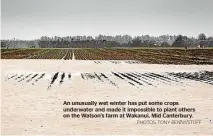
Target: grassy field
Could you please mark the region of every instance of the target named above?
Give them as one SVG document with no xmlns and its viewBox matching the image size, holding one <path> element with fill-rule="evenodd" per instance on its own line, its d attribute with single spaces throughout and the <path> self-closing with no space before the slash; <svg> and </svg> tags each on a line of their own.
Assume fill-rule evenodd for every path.
<svg viewBox="0 0 213 136">
<path fill-rule="evenodd" d="M 143 62 L 141 63 L 156 64 L 198 64 L 196 65 L 203 64 L 213 64 L 213 49 L 189 49 L 169 48 L 168 49 L 162 48 L 154 49 L 156 48 L 100 48 L 96 49 L 92 48 L 63 49 L 56 48 L 52 49 L 8 49 L 10 50 L 5 49 L 1 49 L 1 59 L 63 59 L 68 60 L 72 59 L 74 54 L 76 60 L 137 60 Z"/>
</svg>

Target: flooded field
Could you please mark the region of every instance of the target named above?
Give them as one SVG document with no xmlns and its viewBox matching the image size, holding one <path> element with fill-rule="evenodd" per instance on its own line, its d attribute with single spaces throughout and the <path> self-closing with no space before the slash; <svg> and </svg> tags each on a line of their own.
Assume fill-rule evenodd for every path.
<svg viewBox="0 0 213 136">
<path fill-rule="evenodd" d="M 1 73 L 2 93 L 2 135 L 13 134 L 34 134 L 79 134 L 110 134 L 138 134 L 150 134 L 154 131 L 160 134 L 174 134 L 175 130 L 177 134 L 200 134 L 200 132 L 207 134 L 212 134 L 212 125 L 208 125 L 212 118 L 213 88 L 213 65 L 173 65 L 151 64 L 142 63 L 135 60 L 74 60 L 76 59 L 67 60 L 63 59 L 59 60 L 47 60 L 29 59 L 11 60 L 3 59 L 1 62 L 2 75 Z M 95 119 L 65 119 L 62 117 L 63 113 L 63 101 L 105 101 L 113 101 L 177 101 L 182 105 L 186 107 L 196 107 L 195 119 L 199 119 L 204 122 L 200 125 L 190 125 L 189 129 L 184 129 L 186 125 L 167 126 L 165 130 L 165 125 L 153 125 L 150 127 L 147 125 L 140 125 L 136 124 L 137 119 L 111 119 L 107 120 Z M 130 132 L 128 128 L 135 128 Z M 69 129 L 71 125 L 73 129 Z M 177 131 L 183 129 L 185 131 Z"/>
</svg>

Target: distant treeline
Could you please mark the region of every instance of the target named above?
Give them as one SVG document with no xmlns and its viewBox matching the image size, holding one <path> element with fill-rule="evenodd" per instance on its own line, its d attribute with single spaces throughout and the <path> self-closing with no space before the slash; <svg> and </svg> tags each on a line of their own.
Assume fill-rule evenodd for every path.
<svg viewBox="0 0 213 136">
<path fill-rule="evenodd" d="M 111 47 L 119 47 L 120 45 L 120 43 L 113 41 L 97 41 L 93 40 L 89 41 L 90 40 L 84 41 L 69 41 L 61 40 L 63 41 L 57 40 L 59 41 L 39 41 L 39 43 L 38 43 L 40 48 L 94 48 Z"/>
<path fill-rule="evenodd" d="M 127 43 L 122 43 L 114 41 L 100 40 L 82 40 L 77 41 L 73 40 L 71 41 L 61 39 L 63 40 L 60 40 L 58 39 L 57 41 L 41 40 L 38 42 L 40 48 L 95 48 L 114 47 L 197 47 L 201 48 L 208 47 L 213 47 L 213 38 L 211 37 L 207 39 L 205 38 L 195 39 L 189 38 L 186 36 L 178 35 L 176 38 L 172 43 L 169 43 L 165 41 L 161 41 L 161 42 L 154 40 L 142 40 L 138 38 L 136 38 L 132 40 Z"/>
<path fill-rule="evenodd" d="M 208 37 L 203 33 L 202 33 L 198 35 L 198 38 L 189 37 L 180 35 L 176 36 L 166 35 L 155 37 L 147 35 L 137 36 L 133 38 L 131 36 L 127 35 L 108 36 L 100 35 L 94 38 L 91 36 L 76 36 L 70 37 L 72 36 L 62 37 L 52 37 L 42 36 L 40 39 L 36 40 L 27 41 L 19 40 L 1 40 L 1 47 L 4 48 L 27 48 L 25 47 L 34 48 L 94 48 L 115 47 L 201 47 L 199 48 L 208 47 L 213 47 L 213 37 Z"/>
</svg>

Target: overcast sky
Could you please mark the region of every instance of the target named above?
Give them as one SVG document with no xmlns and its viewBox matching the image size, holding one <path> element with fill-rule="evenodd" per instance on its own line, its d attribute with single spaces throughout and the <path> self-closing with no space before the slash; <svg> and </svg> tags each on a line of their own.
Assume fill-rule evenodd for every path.
<svg viewBox="0 0 213 136">
<path fill-rule="evenodd" d="M 213 0 L 1 0 L 1 24 L 2 38 L 34 39 L 45 35 L 48 36 L 63 36 L 86 35 L 90 35 L 95 36 L 101 33 L 107 35 L 128 34 L 132 36 L 150 34 L 148 35 L 156 36 L 164 34 L 180 34 L 197 37 L 198 34 L 202 32 L 209 36 L 213 36 Z"/>
</svg>

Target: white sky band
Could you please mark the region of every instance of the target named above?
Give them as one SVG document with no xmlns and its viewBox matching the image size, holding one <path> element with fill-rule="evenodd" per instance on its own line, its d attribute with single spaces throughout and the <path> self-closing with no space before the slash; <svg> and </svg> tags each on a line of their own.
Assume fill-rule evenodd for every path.
<svg viewBox="0 0 213 136">
<path fill-rule="evenodd" d="M 172 0 L 117 0 L 89 0 L 34 0 L 2 0 L 1 6 L 2 18 L 1 16 L 2 34 L 2 39 L 12 39 L 15 37 L 18 39 L 36 39 L 42 36 L 64 36 L 87 35 L 95 36 L 99 34 L 108 35 L 119 35 L 128 34 L 132 36 L 144 35 L 148 34 L 153 36 L 157 36 L 165 34 L 177 35 L 179 34 L 186 35 L 190 37 L 197 37 L 198 34 L 203 32 L 208 36 L 213 36 L 213 7 L 212 9 L 213 1 L 211 0 L 178 0 L 180 1 Z"/>
</svg>

